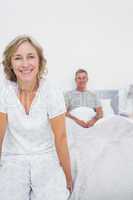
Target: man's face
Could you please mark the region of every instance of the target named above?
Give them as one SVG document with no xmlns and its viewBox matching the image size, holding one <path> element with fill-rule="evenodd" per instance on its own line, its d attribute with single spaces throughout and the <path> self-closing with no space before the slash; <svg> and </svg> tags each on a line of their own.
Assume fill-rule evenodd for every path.
<svg viewBox="0 0 133 200">
<path fill-rule="evenodd" d="M 80 88 L 85 89 L 88 81 L 88 77 L 86 73 L 84 72 L 79 73 L 77 74 L 75 79 L 77 87 L 78 88 Z"/>
</svg>

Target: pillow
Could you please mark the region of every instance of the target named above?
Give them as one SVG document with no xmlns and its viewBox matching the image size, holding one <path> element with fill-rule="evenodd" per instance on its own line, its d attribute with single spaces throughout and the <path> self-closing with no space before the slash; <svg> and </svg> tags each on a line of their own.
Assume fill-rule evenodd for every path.
<svg viewBox="0 0 133 200">
<path fill-rule="evenodd" d="M 70 114 L 76 117 L 81 120 L 86 121 L 88 121 L 93 118 L 96 114 L 96 113 L 93 109 L 88 107 L 82 107 L 84 106 L 76 108 L 71 111 L 70 110 Z"/>
<path fill-rule="evenodd" d="M 105 118 L 106 117 L 109 116 L 114 115 L 114 111 L 111 105 L 111 99 L 101 99 L 101 105 L 103 110 L 103 114 Z"/>
</svg>

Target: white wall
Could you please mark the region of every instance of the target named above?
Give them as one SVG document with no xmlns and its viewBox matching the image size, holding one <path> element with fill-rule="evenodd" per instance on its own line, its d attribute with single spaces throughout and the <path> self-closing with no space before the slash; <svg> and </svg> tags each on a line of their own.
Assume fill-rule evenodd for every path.
<svg viewBox="0 0 133 200">
<path fill-rule="evenodd" d="M 6 44 L 16 36 L 19 34 L 29 34 L 36 38 L 42 45 L 48 61 L 49 75 L 50 78 L 59 82 L 63 89 L 70 89 L 73 85 L 74 71 L 80 67 L 87 69 L 90 76 L 90 88 L 122 88 L 133 82 L 133 0 L 76 0 L 39 0 L 35 1 L 31 0 L 25 0 L 21 1 L 17 0 L 1 0 L 0 3 L 0 55 L 1 55 Z"/>
</svg>

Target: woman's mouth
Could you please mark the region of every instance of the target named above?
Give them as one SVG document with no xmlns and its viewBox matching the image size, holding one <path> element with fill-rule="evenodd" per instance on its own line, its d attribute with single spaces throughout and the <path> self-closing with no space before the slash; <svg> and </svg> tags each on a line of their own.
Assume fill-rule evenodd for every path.
<svg viewBox="0 0 133 200">
<path fill-rule="evenodd" d="M 19 72 L 20 72 L 24 75 L 30 74 L 33 70 L 34 69 L 27 69 L 23 70 L 19 70 Z"/>
</svg>

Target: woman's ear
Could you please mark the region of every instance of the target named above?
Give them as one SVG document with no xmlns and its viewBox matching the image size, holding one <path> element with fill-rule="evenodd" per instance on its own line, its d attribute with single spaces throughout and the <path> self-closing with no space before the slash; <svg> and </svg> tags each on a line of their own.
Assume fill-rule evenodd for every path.
<svg viewBox="0 0 133 200">
<path fill-rule="evenodd" d="M 10 65 L 10 68 L 13 72 L 13 67 L 14 66 Z"/>
</svg>

